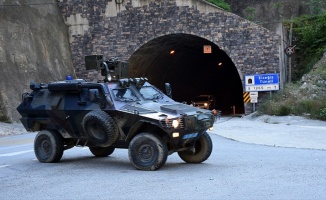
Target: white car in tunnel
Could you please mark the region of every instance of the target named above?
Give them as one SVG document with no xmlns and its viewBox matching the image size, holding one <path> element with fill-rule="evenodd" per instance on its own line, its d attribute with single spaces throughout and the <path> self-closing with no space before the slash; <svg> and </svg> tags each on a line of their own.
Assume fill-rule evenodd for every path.
<svg viewBox="0 0 326 200">
<path fill-rule="evenodd" d="M 215 109 L 216 103 L 215 97 L 212 95 L 200 95 L 196 97 L 192 100 L 191 104 L 193 105 L 193 106 L 205 109 L 209 109 L 210 110 Z"/>
</svg>

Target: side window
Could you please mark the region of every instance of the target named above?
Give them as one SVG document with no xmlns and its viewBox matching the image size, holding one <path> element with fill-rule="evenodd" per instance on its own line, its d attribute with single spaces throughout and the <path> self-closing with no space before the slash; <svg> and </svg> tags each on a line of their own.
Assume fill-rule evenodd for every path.
<svg viewBox="0 0 326 200">
<path fill-rule="evenodd" d="M 97 89 L 89 89 L 89 98 L 91 102 L 94 102 L 98 100 L 99 98 L 99 90 Z"/>
</svg>

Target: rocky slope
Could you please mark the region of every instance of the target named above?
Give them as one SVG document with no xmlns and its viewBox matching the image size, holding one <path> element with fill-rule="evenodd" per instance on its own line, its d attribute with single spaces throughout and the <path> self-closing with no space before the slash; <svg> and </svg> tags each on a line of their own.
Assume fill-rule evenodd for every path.
<svg viewBox="0 0 326 200">
<path fill-rule="evenodd" d="M 317 63 L 314 66 L 310 73 L 304 75 L 301 79 L 301 84 L 302 84 L 299 89 L 300 90 L 304 90 L 311 94 L 311 97 L 320 96 L 326 96 L 326 52 L 325 52 L 321 60 Z"/>
<path fill-rule="evenodd" d="M 27 1 L 23 0 L 5 1 L 0 1 L 0 121 L 18 121 L 20 116 L 16 110 L 17 105 L 20 103 L 22 93 L 30 91 L 29 86 L 30 81 L 43 82 L 45 83 L 51 81 L 64 79 L 69 74 L 74 74 L 74 69 L 71 60 L 71 55 L 68 40 L 68 32 L 67 27 L 64 23 L 60 13 L 58 9 L 56 0 L 50 0 L 46 1 L 42 0 Z"/>
</svg>

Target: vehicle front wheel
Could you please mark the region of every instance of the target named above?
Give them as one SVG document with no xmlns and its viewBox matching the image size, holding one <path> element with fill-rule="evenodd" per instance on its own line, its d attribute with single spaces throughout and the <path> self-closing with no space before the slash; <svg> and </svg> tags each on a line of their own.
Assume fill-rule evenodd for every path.
<svg viewBox="0 0 326 200">
<path fill-rule="evenodd" d="M 200 137 L 196 142 L 193 148 L 194 149 L 183 151 L 178 152 L 178 154 L 182 160 L 188 163 L 200 163 L 208 159 L 208 158 L 211 154 L 212 150 L 212 142 L 210 137 L 205 131 L 205 133 L 200 136 Z"/>
<path fill-rule="evenodd" d="M 62 157 L 64 149 L 64 144 L 62 136 L 56 131 L 52 130 L 41 130 L 36 136 L 34 142 L 34 151 L 37 158 L 40 162 L 47 163 L 51 163 L 58 162 Z"/>
<path fill-rule="evenodd" d="M 114 152 L 115 148 L 111 147 L 89 147 L 90 150 L 93 155 L 97 157 L 106 157 L 110 155 Z"/>
<path fill-rule="evenodd" d="M 128 151 L 129 157 L 129 159 L 136 169 L 145 170 L 149 171 L 150 170 L 156 170 L 163 166 L 167 160 L 168 152 L 167 146 L 160 137 L 157 136 L 149 133 L 141 133 L 137 135 L 131 140 Z"/>
</svg>

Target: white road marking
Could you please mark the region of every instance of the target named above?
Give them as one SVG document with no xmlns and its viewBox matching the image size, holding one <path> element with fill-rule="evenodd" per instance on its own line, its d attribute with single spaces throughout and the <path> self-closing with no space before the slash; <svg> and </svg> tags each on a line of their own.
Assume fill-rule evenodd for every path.
<svg viewBox="0 0 326 200">
<path fill-rule="evenodd" d="M 316 126 L 304 126 L 298 125 L 298 127 L 309 128 L 322 129 L 326 129 L 326 127 Z"/>
<path fill-rule="evenodd" d="M 0 157 L 8 157 L 22 154 L 31 152 L 34 150 L 26 150 L 26 151 L 12 152 L 13 153 L 0 154 Z"/>
<path fill-rule="evenodd" d="M 9 165 L 4 165 L 0 166 L 0 168 L 7 167 L 11 166 Z"/>
<path fill-rule="evenodd" d="M 13 148 L 17 148 L 25 146 L 29 146 L 33 144 L 23 144 L 25 145 L 20 145 L 12 146 L 8 147 L 0 148 L 0 150 L 4 150 Z"/>
</svg>

